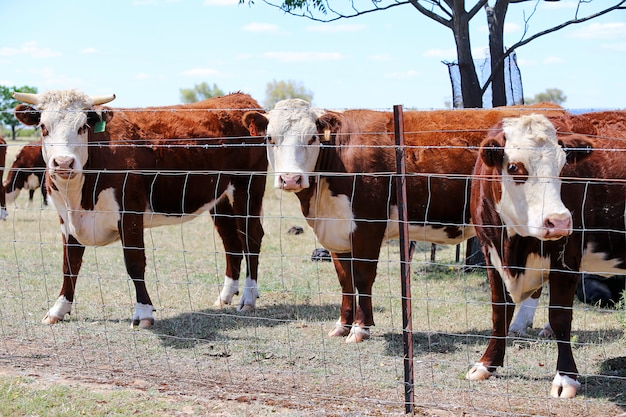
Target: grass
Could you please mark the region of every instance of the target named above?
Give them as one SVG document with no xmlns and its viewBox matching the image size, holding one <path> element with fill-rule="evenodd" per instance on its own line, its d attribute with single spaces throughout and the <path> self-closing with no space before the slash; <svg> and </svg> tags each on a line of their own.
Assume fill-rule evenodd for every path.
<svg viewBox="0 0 626 417">
<path fill-rule="evenodd" d="M 267 189 L 264 210 L 265 235 L 260 268 L 260 298 L 255 312 L 238 313 L 234 307 L 214 308 L 213 304 L 223 280 L 223 249 L 206 214 L 189 223 L 146 231 L 148 288 L 157 309 L 155 327 L 144 332 L 130 329 L 135 290 L 127 279 L 120 244 L 87 249 L 78 283 L 74 308 L 68 321 L 51 327 L 39 322 L 58 295 L 61 282 L 61 252 L 58 221 L 54 210 L 40 207 L 39 194 L 33 207 L 26 207 L 26 196 L 21 194 L 16 207 L 11 207 L 0 237 L 0 369 L 8 373 L 0 379 L 0 415 L 64 415 L 66 408 L 74 415 L 137 415 L 308 415 L 378 415 L 403 414 L 404 408 L 402 329 L 398 243 L 386 242 L 382 247 L 374 293 L 375 321 L 371 339 L 359 345 L 346 345 L 342 339 L 326 337 L 339 315 L 340 289 L 331 262 L 310 262 L 311 251 L 320 246 L 300 214 L 295 197 Z M 573 327 L 575 357 L 584 382 L 579 397 L 568 402 L 547 397 L 556 364 L 556 344 L 535 338 L 547 318 L 546 296 L 542 301 L 531 337 L 510 340 L 505 366 L 495 378 L 476 384 L 464 379 L 469 364 L 479 359 L 486 346 L 491 327 L 489 290 L 484 273 L 465 271 L 455 259 L 455 247 L 439 246 L 435 263 L 430 262 L 430 244 L 421 244 L 411 264 L 416 402 L 424 414 L 473 415 L 617 415 L 626 409 L 624 365 L 624 323 L 620 314 L 576 303 Z M 285 233 L 293 225 L 306 230 L 299 236 Z M 18 146 L 10 144 L 8 152 L 17 152 Z"/>
</svg>

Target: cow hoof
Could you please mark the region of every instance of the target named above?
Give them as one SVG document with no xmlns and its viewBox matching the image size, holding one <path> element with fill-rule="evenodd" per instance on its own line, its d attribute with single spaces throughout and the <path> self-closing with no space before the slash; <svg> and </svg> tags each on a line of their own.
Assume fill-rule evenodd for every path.
<svg viewBox="0 0 626 417">
<path fill-rule="evenodd" d="M 49 314 L 45 314 L 47 315 L 42 319 L 42 323 L 51 325 L 59 322 L 63 319 L 55 316 L 50 316 Z"/>
<path fill-rule="evenodd" d="M 244 306 L 239 306 L 238 309 L 239 312 L 248 312 L 253 311 L 255 310 L 255 306 L 251 305 L 242 305 Z"/>
<path fill-rule="evenodd" d="M 220 308 L 225 306 L 229 304 L 230 304 L 230 302 L 223 300 L 219 297 L 218 298 L 214 303 L 213 305 L 214 307 L 218 307 Z"/>
<path fill-rule="evenodd" d="M 346 340 L 346 343 L 359 343 L 370 338 L 370 333 L 369 329 L 365 329 L 361 327 L 357 326 L 353 326 L 353 327 L 348 336 Z"/>
<path fill-rule="evenodd" d="M 550 396 L 554 398 L 574 398 L 577 393 L 577 386 L 567 385 L 562 387 L 557 385 L 552 385 L 551 387 Z"/>
<path fill-rule="evenodd" d="M 545 325 L 538 335 L 538 337 L 545 339 L 554 339 L 555 335 L 549 322 L 545 324 Z"/>
<path fill-rule="evenodd" d="M 331 330 L 328 334 L 331 337 L 343 337 L 349 334 L 351 330 L 347 327 L 341 325 L 337 325 L 336 327 Z"/>
<path fill-rule="evenodd" d="M 485 380 L 491 377 L 492 373 L 481 363 L 476 363 L 469 369 L 466 375 L 466 379 L 474 381 L 480 381 Z"/>
<path fill-rule="evenodd" d="M 131 324 L 131 328 L 136 329 L 148 329 L 154 325 L 154 319 L 152 318 L 147 318 L 149 319 L 134 320 Z"/>
</svg>

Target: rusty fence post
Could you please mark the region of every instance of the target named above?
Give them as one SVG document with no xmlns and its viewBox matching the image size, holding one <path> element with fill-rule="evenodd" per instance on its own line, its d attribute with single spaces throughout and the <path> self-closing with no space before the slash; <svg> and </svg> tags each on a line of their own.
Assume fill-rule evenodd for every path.
<svg viewBox="0 0 626 417">
<path fill-rule="evenodd" d="M 414 379 L 413 346 L 412 311 L 410 277 L 410 264 L 413 250 L 415 246 L 414 242 L 409 242 L 408 223 L 406 201 L 406 176 L 404 147 L 403 110 L 401 105 L 394 105 L 394 129 L 396 149 L 396 184 L 397 202 L 399 217 L 399 231 L 401 274 L 403 327 L 402 332 L 402 341 L 404 352 L 404 368 L 405 414 L 414 414 Z"/>
</svg>

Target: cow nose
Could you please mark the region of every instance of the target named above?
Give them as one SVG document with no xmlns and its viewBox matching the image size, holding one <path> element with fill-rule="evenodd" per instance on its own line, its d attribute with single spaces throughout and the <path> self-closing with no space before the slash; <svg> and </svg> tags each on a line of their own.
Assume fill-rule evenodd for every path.
<svg viewBox="0 0 626 417">
<path fill-rule="evenodd" d="M 544 220 L 544 226 L 546 230 L 546 238 L 551 239 L 556 239 L 570 235 L 572 232 L 571 216 L 562 216 L 557 215 L 548 217 Z"/>
<path fill-rule="evenodd" d="M 54 171 L 61 176 L 66 178 L 70 176 L 71 172 L 74 168 L 75 158 L 70 156 L 58 156 L 52 159 L 53 167 Z"/>
<path fill-rule="evenodd" d="M 298 174 L 282 174 L 279 176 L 280 184 L 281 188 L 286 191 L 298 191 L 303 188 L 302 183 L 302 175 Z"/>
</svg>

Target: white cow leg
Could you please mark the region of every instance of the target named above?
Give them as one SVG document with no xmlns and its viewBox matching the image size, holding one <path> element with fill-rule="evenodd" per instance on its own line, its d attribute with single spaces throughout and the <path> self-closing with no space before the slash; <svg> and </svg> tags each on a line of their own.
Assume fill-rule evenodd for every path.
<svg viewBox="0 0 626 417">
<path fill-rule="evenodd" d="M 230 304 L 234 296 L 239 293 L 238 286 L 239 288 L 239 281 L 231 278 L 225 275 L 224 285 L 217 299 L 214 304 L 214 306 L 219 307 Z"/>
<path fill-rule="evenodd" d="M 138 327 L 142 329 L 146 329 L 154 325 L 154 320 L 153 313 L 155 310 L 153 306 L 148 304 L 142 304 L 137 302 L 133 316 L 132 327 Z"/>
<path fill-rule="evenodd" d="M 539 298 L 533 298 L 529 297 L 521 303 L 519 305 L 515 316 L 509 328 L 509 335 L 518 336 L 527 336 L 526 329 L 532 328 L 535 312 L 539 302 Z"/>
<path fill-rule="evenodd" d="M 238 311 L 253 311 L 256 307 L 256 301 L 259 295 L 257 281 L 253 280 L 250 276 L 246 277 L 246 278 L 243 290 L 243 294 L 240 300 Z"/>
<path fill-rule="evenodd" d="M 42 320 L 43 323 L 48 324 L 54 324 L 59 322 L 63 320 L 66 314 L 71 314 L 72 302 L 68 301 L 65 296 L 60 296 L 55 302 L 53 306 Z"/>
</svg>

